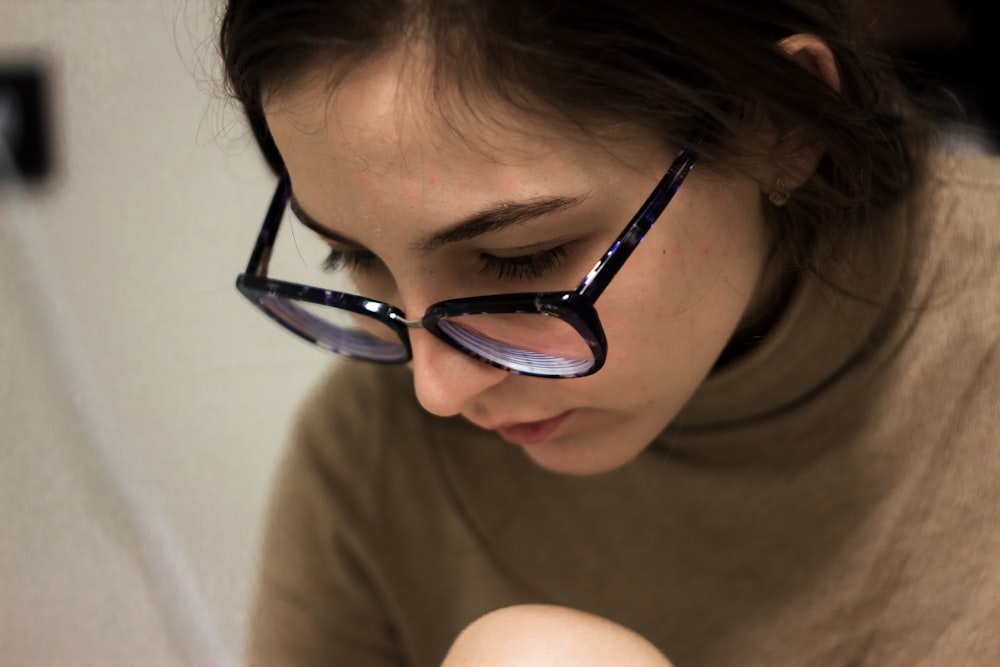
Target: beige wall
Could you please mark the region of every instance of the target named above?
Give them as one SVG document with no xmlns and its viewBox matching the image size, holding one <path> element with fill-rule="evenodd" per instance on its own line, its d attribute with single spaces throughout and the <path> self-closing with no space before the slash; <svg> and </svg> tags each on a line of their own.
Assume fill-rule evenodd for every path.
<svg viewBox="0 0 1000 667">
<path fill-rule="evenodd" d="M 44 60 L 51 71 L 57 173 L 42 189 L 0 185 L 0 664 L 238 664 L 258 531 L 267 486 L 295 403 L 328 360 L 262 320 L 236 293 L 232 282 L 246 260 L 273 183 L 212 78 L 218 75 L 211 35 L 218 4 L 208 0 L 0 0 L 0 64 L 32 57 Z"/>
</svg>

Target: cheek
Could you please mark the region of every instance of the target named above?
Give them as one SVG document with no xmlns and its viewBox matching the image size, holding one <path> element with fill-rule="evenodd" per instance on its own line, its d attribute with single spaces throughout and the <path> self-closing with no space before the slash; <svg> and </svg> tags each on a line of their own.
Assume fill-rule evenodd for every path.
<svg viewBox="0 0 1000 667">
<path fill-rule="evenodd" d="M 653 314 L 659 317 L 689 320 L 696 335 L 702 327 L 733 326 L 753 294 L 767 254 L 767 245 L 756 192 L 743 187 L 739 193 L 730 196 L 702 197 L 701 205 L 686 207 L 674 226 L 667 229 L 671 238 L 663 240 L 658 257 L 645 259 L 646 275 L 651 276 L 649 300 L 657 304 Z"/>
<path fill-rule="evenodd" d="M 696 374 L 712 364 L 739 322 L 750 298 L 759 269 L 759 261 L 741 250 L 731 236 L 719 233 L 708 239 L 672 240 L 646 257 L 633 257 L 641 261 L 620 276 L 624 281 L 613 283 L 597 306 L 609 341 L 609 363 L 630 365 L 642 374 L 644 367 L 667 366 L 684 376 L 689 371 Z"/>
<path fill-rule="evenodd" d="M 382 263 L 375 261 L 372 266 L 363 270 L 346 270 L 340 276 L 350 287 L 352 292 L 367 298 L 385 302 L 397 306 L 399 294 L 393 277 Z"/>
</svg>

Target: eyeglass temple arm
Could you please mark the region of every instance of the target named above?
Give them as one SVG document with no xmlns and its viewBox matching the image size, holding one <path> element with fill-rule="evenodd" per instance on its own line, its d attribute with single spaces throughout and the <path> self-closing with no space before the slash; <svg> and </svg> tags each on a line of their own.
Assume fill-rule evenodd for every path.
<svg viewBox="0 0 1000 667">
<path fill-rule="evenodd" d="M 679 153 L 664 176 L 628 225 L 605 254 L 583 280 L 577 290 L 578 295 L 588 298 L 591 303 L 595 302 L 662 213 L 694 165 L 697 157 L 693 150 L 685 147 Z"/>
<path fill-rule="evenodd" d="M 286 173 L 280 179 L 265 216 L 263 223 L 247 266 L 246 273 L 252 275 L 265 276 L 278 229 L 284 213 L 290 194 L 290 181 Z"/>
</svg>

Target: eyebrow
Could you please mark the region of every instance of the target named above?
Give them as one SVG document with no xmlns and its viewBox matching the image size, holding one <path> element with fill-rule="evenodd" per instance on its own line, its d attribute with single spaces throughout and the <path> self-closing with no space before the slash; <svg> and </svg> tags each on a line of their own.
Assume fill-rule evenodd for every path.
<svg viewBox="0 0 1000 667">
<path fill-rule="evenodd" d="M 319 235 L 329 240 L 345 245 L 362 247 L 360 243 L 348 237 L 339 234 L 329 229 L 322 225 L 313 217 L 303 209 L 293 193 L 289 199 L 289 206 L 296 217 L 303 225 Z"/>
<path fill-rule="evenodd" d="M 515 202 L 501 202 L 471 215 L 423 240 L 413 243 L 411 247 L 422 252 L 428 252 L 448 244 L 467 240 L 562 211 L 578 205 L 586 199 L 587 195 L 573 197 L 551 196 Z M 338 243 L 363 248 L 362 243 L 333 231 L 321 224 L 304 210 L 292 193 L 289 202 L 290 208 L 304 225 L 321 236 Z"/>
</svg>

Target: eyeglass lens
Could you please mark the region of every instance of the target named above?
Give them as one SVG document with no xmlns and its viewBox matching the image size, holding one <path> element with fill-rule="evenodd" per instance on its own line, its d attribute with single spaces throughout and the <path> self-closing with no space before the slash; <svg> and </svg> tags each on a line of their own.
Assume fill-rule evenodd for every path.
<svg viewBox="0 0 1000 667">
<path fill-rule="evenodd" d="M 531 313 L 497 314 L 474 313 L 449 316 L 437 321 L 437 330 L 466 351 L 515 372 L 549 376 L 569 376 L 581 374 L 593 367 L 595 359 L 588 343 L 572 325 L 556 316 Z M 407 359 L 407 347 L 395 330 L 377 318 L 355 313 L 339 308 L 306 302 L 267 293 L 259 298 L 260 305 L 288 327 L 312 340 L 329 351 L 356 358 L 387 363 L 398 363 Z"/>
<path fill-rule="evenodd" d="M 315 341 L 317 345 L 332 352 L 356 358 L 387 363 L 399 363 L 407 360 L 407 349 L 396 331 L 378 319 L 352 313 L 342 309 L 268 294 L 260 297 L 260 305 L 291 329 Z"/>
<path fill-rule="evenodd" d="M 595 362 L 591 349 L 578 332 L 567 322 L 555 316 L 532 313 L 509 314 L 473 314 L 446 318 L 438 322 L 438 328 L 462 347 L 488 360 L 518 372 L 542 375 L 577 375 L 589 370 Z"/>
</svg>

